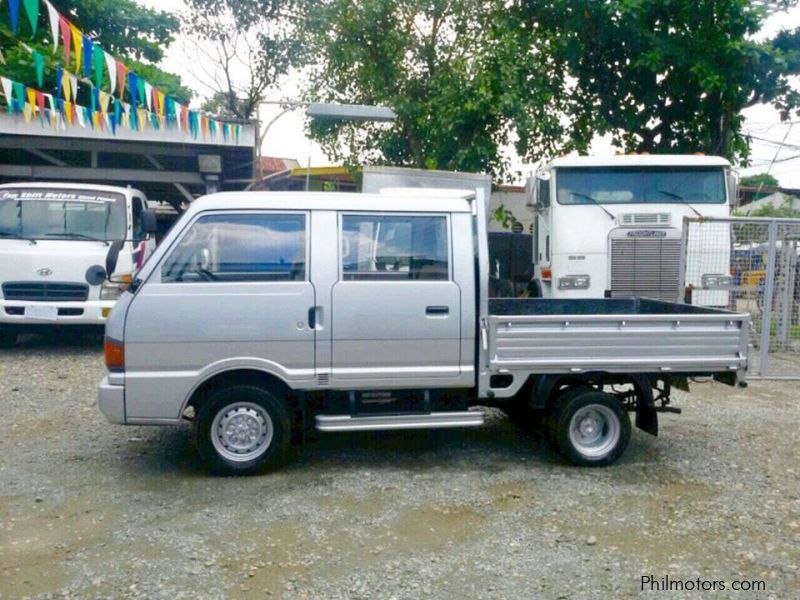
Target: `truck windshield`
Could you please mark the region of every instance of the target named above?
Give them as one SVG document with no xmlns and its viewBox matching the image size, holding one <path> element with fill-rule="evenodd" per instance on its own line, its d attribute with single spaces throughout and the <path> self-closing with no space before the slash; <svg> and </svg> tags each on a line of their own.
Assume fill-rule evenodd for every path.
<svg viewBox="0 0 800 600">
<path fill-rule="evenodd" d="M 558 204 L 624 204 L 628 203 L 671 204 L 687 203 L 694 204 L 720 204 L 726 202 L 725 176 L 723 168 L 700 168 L 681 167 L 677 168 L 561 168 L 556 172 Z"/>
<path fill-rule="evenodd" d="M 126 204 L 124 195 L 99 191 L 47 188 L 15 188 L 0 190 L 0 237 L 16 236 L 33 239 L 94 240 L 104 241 L 125 239 L 126 225 Z"/>
</svg>

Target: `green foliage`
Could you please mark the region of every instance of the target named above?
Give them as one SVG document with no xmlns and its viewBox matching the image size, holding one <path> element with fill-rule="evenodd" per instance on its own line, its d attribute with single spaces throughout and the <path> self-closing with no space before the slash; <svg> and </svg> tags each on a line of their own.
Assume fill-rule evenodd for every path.
<svg viewBox="0 0 800 600">
<path fill-rule="evenodd" d="M 163 58 L 164 51 L 173 40 L 179 26 L 177 18 L 171 14 L 142 7 L 132 0 L 69 0 L 51 0 L 54 7 L 90 36 L 98 40 L 102 48 L 111 53 L 152 84 L 182 103 L 189 103 L 193 92 L 182 84 L 179 76 L 163 71 L 154 65 Z M 12 34 L 7 1 L 0 5 L 0 49 L 6 58 L 6 65 L 0 65 L 2 75 L 31 87 L 38 88 L 32 55 L 19 45 L 18 38 L 45 57 L 45 85 L 41 92 L 56 93 L 56 66 L 60 64 L 73 72 L 75 64 L 63 65 L 63 50 L 60 37 L 58 51 L 52 53 L 52 38 L 45 4 L 40 2 L 40 17 L 35 35 L 22 8 L 18 33 Z M 88 86 L 83 86 L 83 91 L 79 98 L 80 104 L 88 104 Z M 104 76 L 104 91 L 111 90 L 107 71 Z"/>
<path fill-rule="evenodd" d="M 764 205 L 752 211 L 748 211 L 747 207 L 733 212 L 735 216 L 765 217 L 776 218 L 800 218 L 800 210 L 794 209 L 791 198 L 784 201 L 781 205 L 777 206 L 770 204 Z"/>
<path fill-rule="evenodd" d="M 490 212 L 490 217 L 495 221 L 501 225 L 504 229 L 511 230 L 514 225 L 520 223 L 513 213 L 502 204 Z"/>
<path fill-rule="evenodd" d="M 742 186 L 761 188 L 759 187 L 772 188 L 776 188 L 780 186 L 779 181 L 773 176 L 767 173 L 762 173 L 740 178 L 739 184 Z"/>
<path fill-rule="evenodd" d="M 350 163 L 371 162 L 437 169 L 490 172 L 500 177 L 508 175 L 508 161 L 502 154 L 503 148 L 514 141 L 513 120 L 524 121 L 530 131 L 540 134 L 558 128 L 558 92 L 563 74 L 552 67 L 547 38 L 539 40 L 509 12 L 507 3 L 500 0 L 465 0 L 457 3 L 443 0 L 334 0 L 315 6 L 308 16 L 308 32 L 314 62 L 311 66 L 310 91 L 313 98 L 325 101 L 391 106 L 399 116 L 394 126 L 315 121 L 310 130 L 331 156 Z M 519 102 L 521 93 L 552 105 L 555 111 L 530 110 Z M 550 150 L 559 145 L 553 136 L 540 135 L 541 143 Z M 529 54 L 534 43 L 542 49 L 537 58 L 519 59 Z M 523 118 L 535 114 L 536 119 Z"/>
<path fill-rule="evenodd" d="M 575 78 L 576 107 L 573 136 L 587 142 L 582 136 L 593 133 L 611 134 L 615 143 L 627 151 L 661 153 L 698 151 L 737 159 L 749 156 L 749 142 L 742 134 L 742 109 L 760 102 L 772 102 L 786 118 L 798 105 L 798 94 L 790 88 L 787 76 L 800 71 L 800 30 L 780 33 L 773 41 L 757 42 L 752 39 L 763 21 L 766 11 L 747 0 L 561 0 L 563 17 L 556 33 L 564 40 L 563 53 L 571 76 Z M 541 3 L 529 2 L 521 12 L 531 24 L 539 18 Z"/>
</svg>

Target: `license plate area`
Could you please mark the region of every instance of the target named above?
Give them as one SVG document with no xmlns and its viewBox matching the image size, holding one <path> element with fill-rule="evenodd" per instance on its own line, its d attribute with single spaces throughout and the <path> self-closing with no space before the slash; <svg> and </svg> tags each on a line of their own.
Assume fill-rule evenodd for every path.
<svg viewBox="0 0 800 600">
<path fill-rule="evenodd" d="M 26 319 L 49 321 L 58 321 L 58 309 L 56 306 L 36 305 L 29 305 L 25 307 L 24 315 Z"/>
</svg>

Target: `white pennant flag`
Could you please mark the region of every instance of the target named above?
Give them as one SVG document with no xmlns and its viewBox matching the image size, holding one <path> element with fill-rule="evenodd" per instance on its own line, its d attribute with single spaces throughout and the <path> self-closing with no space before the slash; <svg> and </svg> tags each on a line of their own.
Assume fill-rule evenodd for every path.
<svg viewBox="0 0 800 600">
<path fill-rule="evenodd" d="M 146 101 L 148 112 L 152 110 L 152 87 L 149 83 L 145 82 L 144 86 L 145 90 Z"/>
<path fill-rule="evenodd" d="M 84 119 L 84 115 L 82 107 L 76 105 L 76 115 L 79 125 L 83 128 L 87 127 L 86 126 Z"/>
<path fill-rule="evenodd" d="M 115 93 L 117 84 L 117 64 L 115 59 L 112 55 L 107 52 L 104 52 L 110 81 L 110 91 L 112 95 Z"/>
<path fill-rule="evenodd" d="M 4 77 L 0 77 L 0 82 L 2 85 L 2 90 L 6 98 L 9 107 L 12 103 L 13 86 L 11 80 Z"/>
<path fill-rule="evenodd" d="M 78 93 L 78 78 L 75 74 L 70 74 L 69 76 L 72 94 L 73 101 L 77 101 Z"/>
<path fill-rule="evenodd" d="M 59 36 L 59 14 L 49 1 L 45 0 L 48 12 L 49 21 L 51 32 L 53 39 L 53 53 L 57 52 Z"/>
</svg>

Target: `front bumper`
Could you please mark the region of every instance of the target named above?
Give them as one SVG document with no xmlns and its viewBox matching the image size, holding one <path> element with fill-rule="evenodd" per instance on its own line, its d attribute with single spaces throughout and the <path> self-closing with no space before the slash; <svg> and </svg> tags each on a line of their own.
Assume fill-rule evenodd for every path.
<svg viewBox="0 0 800 600">
<path fill-rule="evenodd" d="M 105 377 L 98 386 L 98 407 L 100 411 L 111 424 L 125 424 L 124 386 L 120 385 L 114 385 L 109 383 L 109 378 Z"/>
<path fill-rule="evenodd" d="M 111 310 L 117 301 L 107 301 L 93 300 L 82 302 L 40 302 L 0 300 L 0 323 L 13 324 L 23 326 L 58 325 L 104 325 Z M 58 310 L 58 317 L 56 321 L 32 319 L 24 316 L 25 307 L 34 305 L 41 306 L 55 306 Z"/>
</svg>

